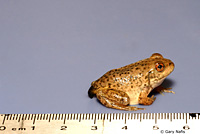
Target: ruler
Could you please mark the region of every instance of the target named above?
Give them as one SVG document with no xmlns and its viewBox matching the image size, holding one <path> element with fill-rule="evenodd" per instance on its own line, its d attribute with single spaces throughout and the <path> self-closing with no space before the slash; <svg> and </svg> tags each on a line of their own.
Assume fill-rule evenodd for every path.
<svg viewBox="0 0 200 134">
<path fill-rule="evenodd" d="M 83 133 L 88 134 L 119 134 L 128 133 L 132 134 L 136 133 L 147 134 L 194 134 L 200 131 L 200 113 L 113 113 L 107 114 L 0 114 L 0 134 L 79 134 Z"/>
</svg>

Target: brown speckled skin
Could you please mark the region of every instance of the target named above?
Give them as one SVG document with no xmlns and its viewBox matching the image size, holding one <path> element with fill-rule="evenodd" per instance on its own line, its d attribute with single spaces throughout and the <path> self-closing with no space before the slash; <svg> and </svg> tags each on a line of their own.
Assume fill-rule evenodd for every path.
<svg viewBox="0 0 200 134">
<path fill-rule="evenodd" d="M 154 53 L 151 57 L 123 67 L 116 69 L 111 70 L 106 73 L 101 77 L 95 81 L 92 82 L 91 87 L 88 92 L 88 93 L 91 99 L 94 95 L 96 95 L 100 102 L 107 107 L 124 110 L 142 110 L 145 108 L 138 108 L 133 106 L 129 106 L 129 104 L 132 105 L 137 104 L 150 105 L 154 102 L 155 98 L 156 97 L 147 97 L 152 90 L 160 85 L 167 76 L 172 72 L 174 68 L 174 64 L 171 60 L 163 58 L 162 54 Z M 164 65 L 164 69 L 161 71 L 157 71 L 156 64 L 160 63 Z M 173 92 L 171 91 L 166 91 L 166 89 L 163 89 L 163 91 L 169 92 Z"/>
</svg>

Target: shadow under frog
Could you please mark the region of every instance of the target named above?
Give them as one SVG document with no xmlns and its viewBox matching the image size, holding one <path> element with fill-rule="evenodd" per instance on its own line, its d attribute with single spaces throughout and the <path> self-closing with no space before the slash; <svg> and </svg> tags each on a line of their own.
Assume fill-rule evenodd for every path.
<svg viewBox="0 0 200 134">
<path fill-rule="evenodd" d="M 172 79 L 170 79 L 166 78 L 161 85 L 163 87 L 165 87 L 165 89 L 171 89 L 171 87 L 173 87 L 175 83 Z M 150 96 L 155 95 L 155 96 L 159 94 L 160 94 L 164 95 L 162 93 L 157 91 L 153 89 L 148 96 Z"/>
</svg>

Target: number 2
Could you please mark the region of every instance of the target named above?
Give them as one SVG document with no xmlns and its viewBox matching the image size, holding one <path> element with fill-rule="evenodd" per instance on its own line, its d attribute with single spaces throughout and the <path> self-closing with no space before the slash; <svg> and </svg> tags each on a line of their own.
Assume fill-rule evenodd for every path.
<svg viewBox="0 0 200 134">
<path fill-rule="evenodd" d="M 67 130 L 67 126 L 61 126 L 61 129 L 59 130 Z"/>
</svg>

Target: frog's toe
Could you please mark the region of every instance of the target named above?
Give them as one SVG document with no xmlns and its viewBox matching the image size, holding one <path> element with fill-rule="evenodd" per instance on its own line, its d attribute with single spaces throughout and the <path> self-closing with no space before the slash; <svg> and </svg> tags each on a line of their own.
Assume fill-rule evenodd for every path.
<svg viewBox="0 0 200 134">
<path fill-rule="evenodd" d="M 157 87 L 152 91 L 160 93 L 163 97 L 165 95 L 162 93 L 171 93 L 175 94 L 175 92 L 173 91 L 168 91 L 173 88 L 165 88 L 161 86 L 159 86 Z"/>
<path fill-rule="evenodd" d="M 150 98 L 154 101 L 156 100 L 156 96 L 155 98 L 153 94 Z"/>
<path fill-rule="evenodd" d="M 163 92 L 167 93 L 171 93 L 175 94 L 175 92 L 174 91 L 170 91 L 167 89 L 169 88 L 163 90 Z M 169 89 L 171 89 L 170 87 Z"/>
<path fill-rule="evenodd" d="M 148 105 L 150 105 L 155 101 L 156 97 L 155 98 L 153 94 L 151 97 L 139 97 L 139 104 Z"/>
<path fill-rule="evenodd" d="M 127 106 L 123 105 L 119 105 L 116 107 L 111 107 L 114 108 L 127 111 L 134 111 L 141 110 L 145 110 L 145 108 L 139 108 L 135 106 Z M 114 105 L 113 104 L 113 106 L 114 106 Z"/>
<path fill-rule="evenodd" d="M 140 108 L 132 106 L 129 106 L 129 111 L 134 111 L 141 110 L 145 110 L 145 108 Z"/>
</svg>

